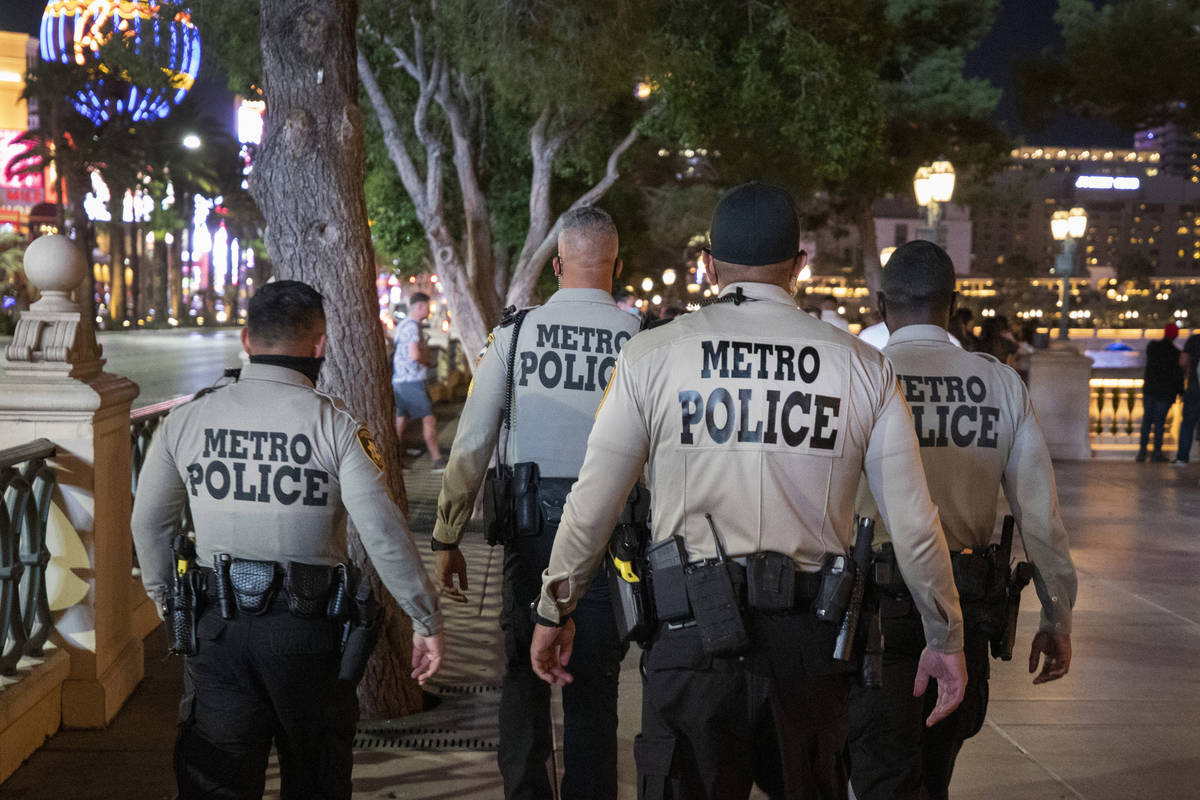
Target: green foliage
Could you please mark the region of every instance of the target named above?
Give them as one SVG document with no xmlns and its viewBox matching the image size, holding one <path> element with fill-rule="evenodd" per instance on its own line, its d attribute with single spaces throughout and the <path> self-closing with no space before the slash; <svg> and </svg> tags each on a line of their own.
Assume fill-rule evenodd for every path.
<svg viewBox="0 0 1200 800">
<path fill-rule="evenodd" d="M 367 172 L 365 191 L 372 238 L 378 256 L 384 264 L 391 264 L 393 273 L 404 277 L 428 271 L 430 263 L 428 247 L 423 230 L 396 173 L 381 165 Z"/>
<path fill-rule="evenodd" d="M 1200 87 L 1194 77 L 1200 70 L 1200 5 L 1193 0 L 1115 0 L 1098 8 L 1089 0 L 1061 0 L 1055 18 L 1062 30 L 1065 46 L 1062 56 L 1066 86 L 1065 96 L 1077 107 L 1092 114 L 1110 118 L 1127 128 L 1173 121 L 1195 126 L 1200 123 Z"/>
<path fill-rule="evenodd" d="M 28 305 L 28 285 L 23 271 L 24 241 L 14 233 L 0 233 L 0 334 L 10 334 L 15 325 L 18 310 Z"/>
<path fill-rule="evenodd" d="M 631 0 L 591 0 L 587 2 L 563 2 L 559 0 L 503 0 L 495 3 L 476 0 L 439 0 L 435 24 L 450 48 L 455 64 L 467 75 L 485 76 L 489 88 L 501 102 L 514 109 L 537 110 L 551 104 L 565 112 L 592 113 L 609 105 L 615 99 L 632 95 L 636 66 L 645 56 L 648 43 L 646 32 L 651 27 L 656 3 Z"/>
<path fill-rule="evenodd" d="M 260 0 L 190 0 L 189 5 L 193 20 L 201 34 L 205 57 L 218 61 L 228 77 L 228 86 L 231 91 L 249 97 L 258 96 L 257 86 L 261 86 L 262 64 L 259 38 L 260 22 Z"/>
<path fill-rule="evenodd" d="M 809 4 L 745 1 L 699 5 L 679 0 L 667 0 L 657 13 L 662 29 L 657 34 L 661 56 L 654 77 L 659 91 L 653 98 L 660 110 L 645 129 L 676 144 L 721 154 L 713 163 L 723 183 L 732 184 L 748 178 L 769 175 L 800 190 L 821 181 L 842 179 L 881 139 L 883 111 L 873 99 L 874 77 L 881 46 L 871 29 L 879 22 L 872 2 L 836 2 Z"/>
<path fill-rule="evenodd" d="M 1046 124 L 1063 108 L 1091 117 L 1108 119 L 1130 131 L 1147 126 L 1173 122 L 1189 128 L 1200 127 L 1200 87 L 1193 78 L 1200 69 L 1200 4 L 1192 0 L 1113 0 L 1098 6 L 1090 0 L 1061 0 L 1055 18 L 1063 34 L 1063 46 L 1017 62 L 1014 69 L 1018 113 L 1025 124 L 1036 129 Z"/>
<path fill-rule="evenodd" d="M 870 156 L 862 161 L 846 188 L 872 195 L 888 191 L 907 191 L 915 168 L 940 156 L 949 157 L 962 177 L 970 179 L 973 173 L 985 174 L 998 168 L 1009 143 L 990 120 L 1001 93 L 985 81 L 964 76 L 965 56 L 991 28 L 998 0 L 886 0 L 886 25 L 879 33 L 887 48 L 879 65 L 877 99 L 886 117 L 885 133 Z"/>
</svg>

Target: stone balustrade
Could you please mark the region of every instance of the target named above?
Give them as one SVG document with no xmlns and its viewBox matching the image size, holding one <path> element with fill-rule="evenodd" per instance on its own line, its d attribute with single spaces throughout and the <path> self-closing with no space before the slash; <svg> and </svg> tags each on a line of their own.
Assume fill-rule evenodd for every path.
<svg viewBox="0 0 1200 800">
<path fill-rule="evenodd" d="M 14 524 L 19 532 L 15 562 L 7 551 L 0 559 L 8 622 L 0 673 L 15 659 L 16 674 L 0 678 L 0 781 L 60 727 L 103 727 L 112 719 L 143 676 L 143 638 L 158 619 L 134 573 L 129 528 L 131 505 L 130 404 L 139 391 L 130 380 L 103 372 L 104 361 L 89 317 L 69 298 L 84 276 L 84 257 L 66 237 L 48 236 L 35 240 L 25 252 L 25 274 L 41 291 L 41 299 L 23 313 L 0 363 L 0 450 L 5 451 L 4 503 L 10 532 L 0 550 L 11 545 Z"/>
</svg>

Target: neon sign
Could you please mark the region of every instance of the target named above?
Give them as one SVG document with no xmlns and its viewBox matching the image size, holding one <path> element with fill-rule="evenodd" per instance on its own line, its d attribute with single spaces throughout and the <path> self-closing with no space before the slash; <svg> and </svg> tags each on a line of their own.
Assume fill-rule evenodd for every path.
<svg viewBox="0 0 1200 800">
<path fill-rule="evenodd" d="M 1098 175 L 1080 175 L 1075 182 L 1075 189 L 1133 191 L 1140 189 L 1140 179 L 1136 177 L 1118 177 Z"/>
<path fill-rule="evenodd" d="M 91 82 L 69 99 L 76 109 L 98 125 L 117 116 L 127 116 L 134 122 L 166 117 L 174 105 L 178 104 L 193 86 L 200 64 L 200 37 L 188 11 L 181 6 L 141 0 L 50 0 L 43 13 L 40 31 L 40 53 L 43 60 L 83 66 L 99 60 L 101 47 L 119 35 L 139 54 L 156 53 L 166 62 L 157 65 L 168 77 L 169 87 L 139 87 L 99 64 L 103 76 Z"/>
<path fill-rule="evenodd" d="M 24 132 L 16 130 L 0 130 L 0 167 L 12 163 L 14 170 L 0 169 L 0 207 L 29 209 L 45 199 L 43 175 L 39 172 L 20 173 L 19 168 L 28 162 L 28 146 L 22 141 Z"/>
</svg>

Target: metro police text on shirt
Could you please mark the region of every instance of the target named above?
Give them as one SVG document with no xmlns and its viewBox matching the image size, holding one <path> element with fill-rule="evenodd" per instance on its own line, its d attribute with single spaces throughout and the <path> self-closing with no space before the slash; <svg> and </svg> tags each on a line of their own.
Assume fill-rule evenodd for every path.
<svg viewBox="0 0 1200 800">
<path fill-rule="evenodd" d="M 188 464 L 186 484 L 191 495 L 196 496 L 203 490 L 213 500 L 229 500 L 267 504 L 276 503 L 287 506 L 299 502 L 306 506 L 327 506 L 329 497 L 329 472 L 308 465 L 313 458 L 313 444 L 307 435 L 272 431 L 256 431 L 216 428 L 205 428 L 203 458 L 212 460 Z"/>
<path fill-rule="evenodd" d="M 816 346 L 729 340 L 705 340 L 698 342 L 698 386 L 678 391 L 681 414 L 680 444 L 687 446 L 735 443 L 780 445 L 833 455 L 840 452 L 843 402 L 847 383 L 846 354 L 839 348 L 820 348 Z M 713 380 L 721 380 L 719 385 L 711 386 Z"/>
<path fill-rule="evenodd" d="M 921 447 L 969 447 L 996 448 L 998 444 L 1000 411 L 998 407 L 983 404 L 987 397 L 986 387 L 983 380 L 976 376 L 964 378 L 955 375 L 937 376 L 897 375 L 898 382 L 911 408 L 918 441 Z"/>
<path fill-rule="evenodd" d="M 633 334 L 626 331 L 614 332 L 608 329 L 574 325 L 538 324 L 536 328 L 536 350 L 521 351 L 520 358 L 518 386 L 526 386 L 534 375 L 545 389 L 563 388 L 569 390 L 592 392 L 606 387 L 616 362 L 616 355 Z"/>
</svg>

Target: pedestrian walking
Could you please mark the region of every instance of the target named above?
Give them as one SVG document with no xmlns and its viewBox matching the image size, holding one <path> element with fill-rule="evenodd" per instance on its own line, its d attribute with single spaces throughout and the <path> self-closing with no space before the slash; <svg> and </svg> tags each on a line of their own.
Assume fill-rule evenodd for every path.
<svg viewBox="0 0 1200 800">
<path fill-rule="evenodd" d="M 433 353 L 428 346 L 422 325 L 431 313 L 431 298 L 423 292 L 417 292 L 409 297 L 408 315 L 397 324 L 394 334 L 393 369 L 392 383 L 396 410 L 395 428 L 400 446 L 404 448 L 404 430 L 409 419 L 421 420 L 423 438 L 431 458 L 434 473 L 442 471 L 446 465 L 439 447 L 436 420 L 426 385 L 428 368 L 436 365 Z"/>
<path fill-rule="evenodd" d="M 1177 396 L 1183 392 L 1184 387 L 1180 353 L 1174 343 L 1179 333 L 1179 327 L 1172 322 L 1165 325 L 1163 338 L 1149 342 L 1147 347 L 1143 386 L 1143 416 L 1141 426 L 1139 449 L 1136 459 L 1140 463 L 1147 460 L 1147 450 L 1152 430 L 1154 436 L 1153 451 L 1149 459 L 1153 462 L 1164 462 L 1168 460 L 1162 451 L 1166 417 Z"/>
</svg>

